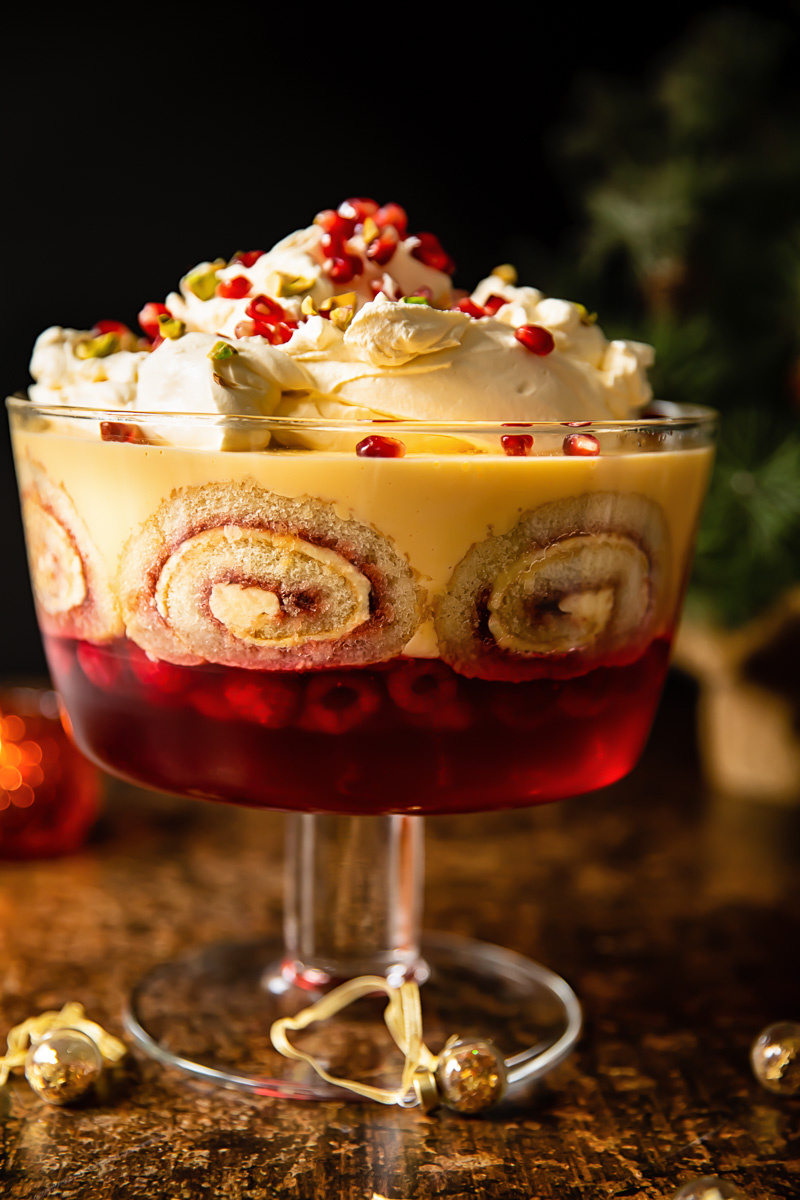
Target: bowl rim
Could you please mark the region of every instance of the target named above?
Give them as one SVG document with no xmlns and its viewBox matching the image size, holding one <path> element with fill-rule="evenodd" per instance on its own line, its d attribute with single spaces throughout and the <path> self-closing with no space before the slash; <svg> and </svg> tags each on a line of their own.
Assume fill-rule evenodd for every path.
<svg viewBox="0 0 800 1200">
<path fill-rule="evenodd" d="M 174 427 L 182 425 L 270 427 L 283 430 L 338 432 L 429 434 L 457 436 L 494 434 L 502 436 L 514 431 L 545 434 L 569 429 L 584 433 L 634 433 L 705 429 L 713 435 L 719 422 L 719 413 L 711 407 L 652 400 L 645 411 L 653 415 L 628 418 L 579 421 L 424 421 L 392 417 L 348 420 L 253 414 L 196 413 L 94 408 L 85 406 L 43 405 L 19 394 L 6 398 L 6 405 L 10 415 L 21 414 L 61 420 L 95 421 L 125 424 L 163 424 Z"/>
</svg>

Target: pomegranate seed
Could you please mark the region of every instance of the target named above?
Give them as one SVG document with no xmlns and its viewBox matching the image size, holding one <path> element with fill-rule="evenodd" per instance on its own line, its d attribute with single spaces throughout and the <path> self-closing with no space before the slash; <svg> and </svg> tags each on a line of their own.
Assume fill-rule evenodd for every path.
<svg viewBox="0 0 800 1200">
<path fill-rule="evenodd" d="M 245 309 L 246 316 L 259 323 L 273 324 L 284 320 L 286 313 L 280 304 L 263 294 L 259 294 L 252 298 Z"/>
<path fill-rule="evenodd" d="M 231 260 L 231 263 L 237 262 L 242 264 L 246 268 L 251 268 L 254 264 L 265 252 L 261 250 L 255 250 L 253 251 L 237 251 Z"/>
<path fill-rule="evenodd" d="M 92 334 L 96 336 L 101 336 L 108 333 L 114 333 L 118 335 L 131 334 L 132 332 L 129 327 L 119 321 L 109 319 L 105 319 L 96 322 L 92 330 Z"/>
<path fill-rule="evenodd" d="M 380 207 L 373 216 L 376 223 L 381 230 L 389 226 L 393 226 L 401 239 L 405 237 L 407 233 L 408 219 L 405 210 L 399 205 L 393 202 Z"/>
<path fill-rule="evenodd" d="M 157 317 L 164 315 L 171 316 L 169 309 L 163 304 L 155 302 L 148 302 L 140 311 L 137 318 L 140 326 L 147 337 L 155 340 L 160 337 L 160 329 Z"/>
<path fill-rule="evenodd" d="M 358 256 L 346 254 L 341 256 L 336 256 L 326 260 L 323 268 L 333 283 L 349 283 L 355 276 L 363 273 L 363 262 Z"/>
<path fill-rule="evenodd" d="M 102 421 L 100 424 L 101 440 L 109 442 L 117 442 L 146 445 L 151 444 L 138 425 L 127 423 Z"/>
<path fill-rule="evenodd" d="M 468 297 L 460 300 L 452 306 L 452 311 L 459 311 L 465 313 L 475 319 L 480 319 L 486 315 L 484 309 L 477 305 Z"/>
<path fill-rule="evenodd" d="M 565 427 L 569 427 L 576 428 L 589 426 L 593 423 L 588 420 L 584 421 L 578 421 L 562 422 L 561 424 Z"/>
<path fill-rule="evenodd" d="M 504 451 L 507 456 L 527 456 L 530 452 L 533 446 L 534 442 L 532 435 L 503 435 L 500 440 Z"/>
<path fill-rule="evenodd" d="M 451 257 L 445 252 L 436 236 L 432 233 L 425 232 L 416 234 L 418 243 L 411 251 L 413 257 L 430 267 L 450 275 L 455 272 L 455 264 Z"/>
<path fill-rule="evenodd" d="M 379 208 L 378 203 L 370 198 L 357 197 L 346 199 L 338 208 L 338 214 L 346 219 L 353 219 L 357 223 L 363 223 L 367 217 L 374 217 Z"/>
<path fill-rule="evenodd" d="M 355 219 L 346 217 L 332 209 L 320 211 L 313 221 L 320 226 L 326 234 L 343 241 L 352 236 L 355 231 Z"/>
<path fill-rule="evenodd" d="M 381 266 L 387 264 L 394 254 L 398 243 L 398 236 L 396 230 L 389 228 L 367 246 L 366 255 L 369 261 Z"/>
<path fill-rule="evenodd" d="M 294 331 L 297 327 L 297 323 L 293 322 L 289 322 L 266 326 L 258 326 L 257 333 L 268 341 L 273 346 L 281 345 L 287 342 L 292 336 Z"/>
<path fill-rule="evenodd" d="M 100 688 L 107 689 L 113 688 L 119 679 L 121 672 L 120 662 L 109 650 L 102 646 L 87 642 L 79 642 L 76 653 L 77 660 L 84 674 L 91 683 Z"/>
<path fill-rule="evenodd" d="M 218 283 L 216 290 L 217 297 L 230 299 L 239 299 L 244 297 L 250 292 L 251 286 L 250 282 L 245 276 L 237 276 L 229 280 L 223 280 Z"/>
<path fill-rule="evenodd" d="M 549 330 L 539 325 L 527 324 L 515 328 L 514 337 L 529 351 L 539 356 L 545 356 L 552 352 L 555 346 L 553 337 Z"/>
<path fill-rule="evenodd" d="M 251 320 L 244 320 L 237 323 L 235 327 L 234 334 L 236 338 L 253 337 L 256 333 L 256 323 Z"/>
<path fill-rule="evenodd" d="M 594 436 L 590 434 L 571 434 L 564 438 L 563 445 L 563 451 L 565 455 L 572 456 L 594 456 L 598 455 L 600 451 L 600 447 L 598 439 Z"/>
<path fill-rule="evenodd" d="M 406 448 L 402 441 L 380 435 L 370 435 L 358 443 L 356 447 L 356 454 L 361 457 L 372 457 L 401 458 L 405 456 Z"/>
<path fill-rule="evenodd" d="M 494 316 L 500 308 L 510 302 L 504 297 L 494 294 L 489 296 L 484 306 L 485 314 L 489 316 Z"/>
</svg>

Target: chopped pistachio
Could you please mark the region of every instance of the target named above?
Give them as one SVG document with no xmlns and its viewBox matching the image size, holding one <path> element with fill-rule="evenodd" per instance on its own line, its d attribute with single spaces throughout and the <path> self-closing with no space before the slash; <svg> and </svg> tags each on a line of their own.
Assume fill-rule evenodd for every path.
<svg viewBox="0 0 800 1200">
<path fill-rule="evenodd" d="M 309 291 L 314 285 L 314 280 L 303 276 L 293 276 L 282 272 L 278 272 L 279 284 L 277 291 L 279 297 L 289 297 L 302 294 Z"/>
<path fill-rule="evenodd" d="M 501 279 L 503 283 L 509 286 L 513 286 L 517 283 L 518 275 L 516 268 L 511 264 L 505 263 L 497 266 L 492 270 L 492 275 Z"/>
<path fill-rule="evenodd" d="M 310 316 L 317 315 L 318 311 L 316 304 L 310 295 L 306 295 L 301 304 L 301 312 L 306 316 Z"/>
<path fill-rule="evenodd" d="M 75 353 L 78 358 L 85 360 L 90 358 L 105 357 L 117 351 L 120 347 L 120 340 L 119 335 L 113 332 L 107 332 L 96 337 L 84 339 L 75 344 Z"/>
<path fill-rule="evenodd" d="M 402 303 L 407 304 L 421 305 L 430 306 L 427 298 L 419 296 L 404 296 L 402 299 Z"/>
<path fill-rule="evenodd" d="M 221 340 L 216 342 L 209 352 L 207 356 L 211 361 L 222 361 L 237 355 L 238 351 L 235 347 L 226 341 Z"/>
<path fill-rule="evenodd" d="M 355 307 L 356 301 L 356 292 L 349 292 L 331 296 L 320 303 L 319 308 L 319 312 L 331 312 L 340 307 Z"/>
<path fill-rule="evenodd" d="M 348 305 L 341 305 L 334 308 L 330 311 L 330 322 L 343 332 L 347 329 L 353 318 L 355 311 L 354 306 Z"/>
<path fill-rule="evenodd" d="M 159 314 L 158 321 L 159 331 L 162 337 L 174 340 L 180 338 L 186 331 L 186 326 L 183 321 L 168 314 Z"/>
<path fill-rule="evenodd" d="M 380 236 L 380 230 L 377 224 L 372 217 L 368 216 L 363 223 L 362 232 L 362 236 L 365 244 L 368 245 Z"/>
<path fill-rule="evenodd" d="M 196 270 L 187 275 L 185 282 L 190 291 L 199 299 L 203 301 L 208 301 L 215 295 L 217 284 L 217 272 L 227 265 L 223 259 L 218 259 L 208 267 Z"/>
<path fill-rule="evenodd" d="M 583 304 L 577 302 L 576 307 L 579 313 L 580 323 L 586 326 L 590 326 L 597 322 L 598 316 L 597 312 L 589 313 Z"/>
</svg>

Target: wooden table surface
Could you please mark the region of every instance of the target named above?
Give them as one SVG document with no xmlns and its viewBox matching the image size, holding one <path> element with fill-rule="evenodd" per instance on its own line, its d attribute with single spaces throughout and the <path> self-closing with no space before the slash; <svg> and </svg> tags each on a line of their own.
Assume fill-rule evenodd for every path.
<svg viewBox="0 0 800 1200">
<path fill-rule="evenodd" d="M 180 1197 L 271 1198 L 492 1197 L 558 1200 L 599 1197 L 665 1198 L 692 1176 L 716 1173 L 741 1186 L 752 1200 L 800 1197 L 800 1098 L 784 1099 L 763 1090 L 750 1073 L 748 1046 L 763 1026 L 780 1019 L 800 1019 L 800 884 L 797 811 L 725 800 L 705 792 L 694 756 L 691 688 L 674 678 L 645 759 L 629 779 L 596 795 L 528 811 L 428 821 L 427 928 L 466 933 L 532 955 L 564 975 L 581 995 L 587 1024 L 579 1048 L 532 1103 L 470 1120 L 442 1110 L 433 1116 L 362 1103 L 287 1103 L 203 1090 L 142 1059 L 105 1102 L 64 1110 L 42 1104 L 19 1076 L 0 1092 L 0 1197 L 99 1200 Z M 74 1000 L 118 1034 L 123 996 L 145 969 L 189 946 L 280 928 L 283 817 L 152 796 L 114 784 L 91 845 L 75 858 L 0 866 L 0 1035 L 27 1015 Z"/>
</svg>

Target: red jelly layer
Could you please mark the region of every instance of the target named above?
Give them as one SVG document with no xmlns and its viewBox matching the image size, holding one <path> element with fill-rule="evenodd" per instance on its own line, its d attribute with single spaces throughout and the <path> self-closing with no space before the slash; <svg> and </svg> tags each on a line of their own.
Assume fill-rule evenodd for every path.
<svg viewBox="0 0 800 1200">
<path fill-rule="evenodd" d="M 182 667 L 149 660 L 139 648 L 125 640 L 100 645 L 48 636 L 46 648 L 53 677 L 69 712 L 73 736 L 82 751 L 112 773 L 159 790 L 258 807 L 309 812 L 372 813 L 447 813 L 525 806 L 585 792 L 613 783 L 634 767 L 648 735 L 668 665 L 669 640 L 654 640 L 638 660 L 622 666 L 601 666 L 578 678 L 513 683 L 465 678 L 438 660 L 401 658 L 369 668 L 307 672 L 250 671 L 209 665 Z"/>
</svg>

